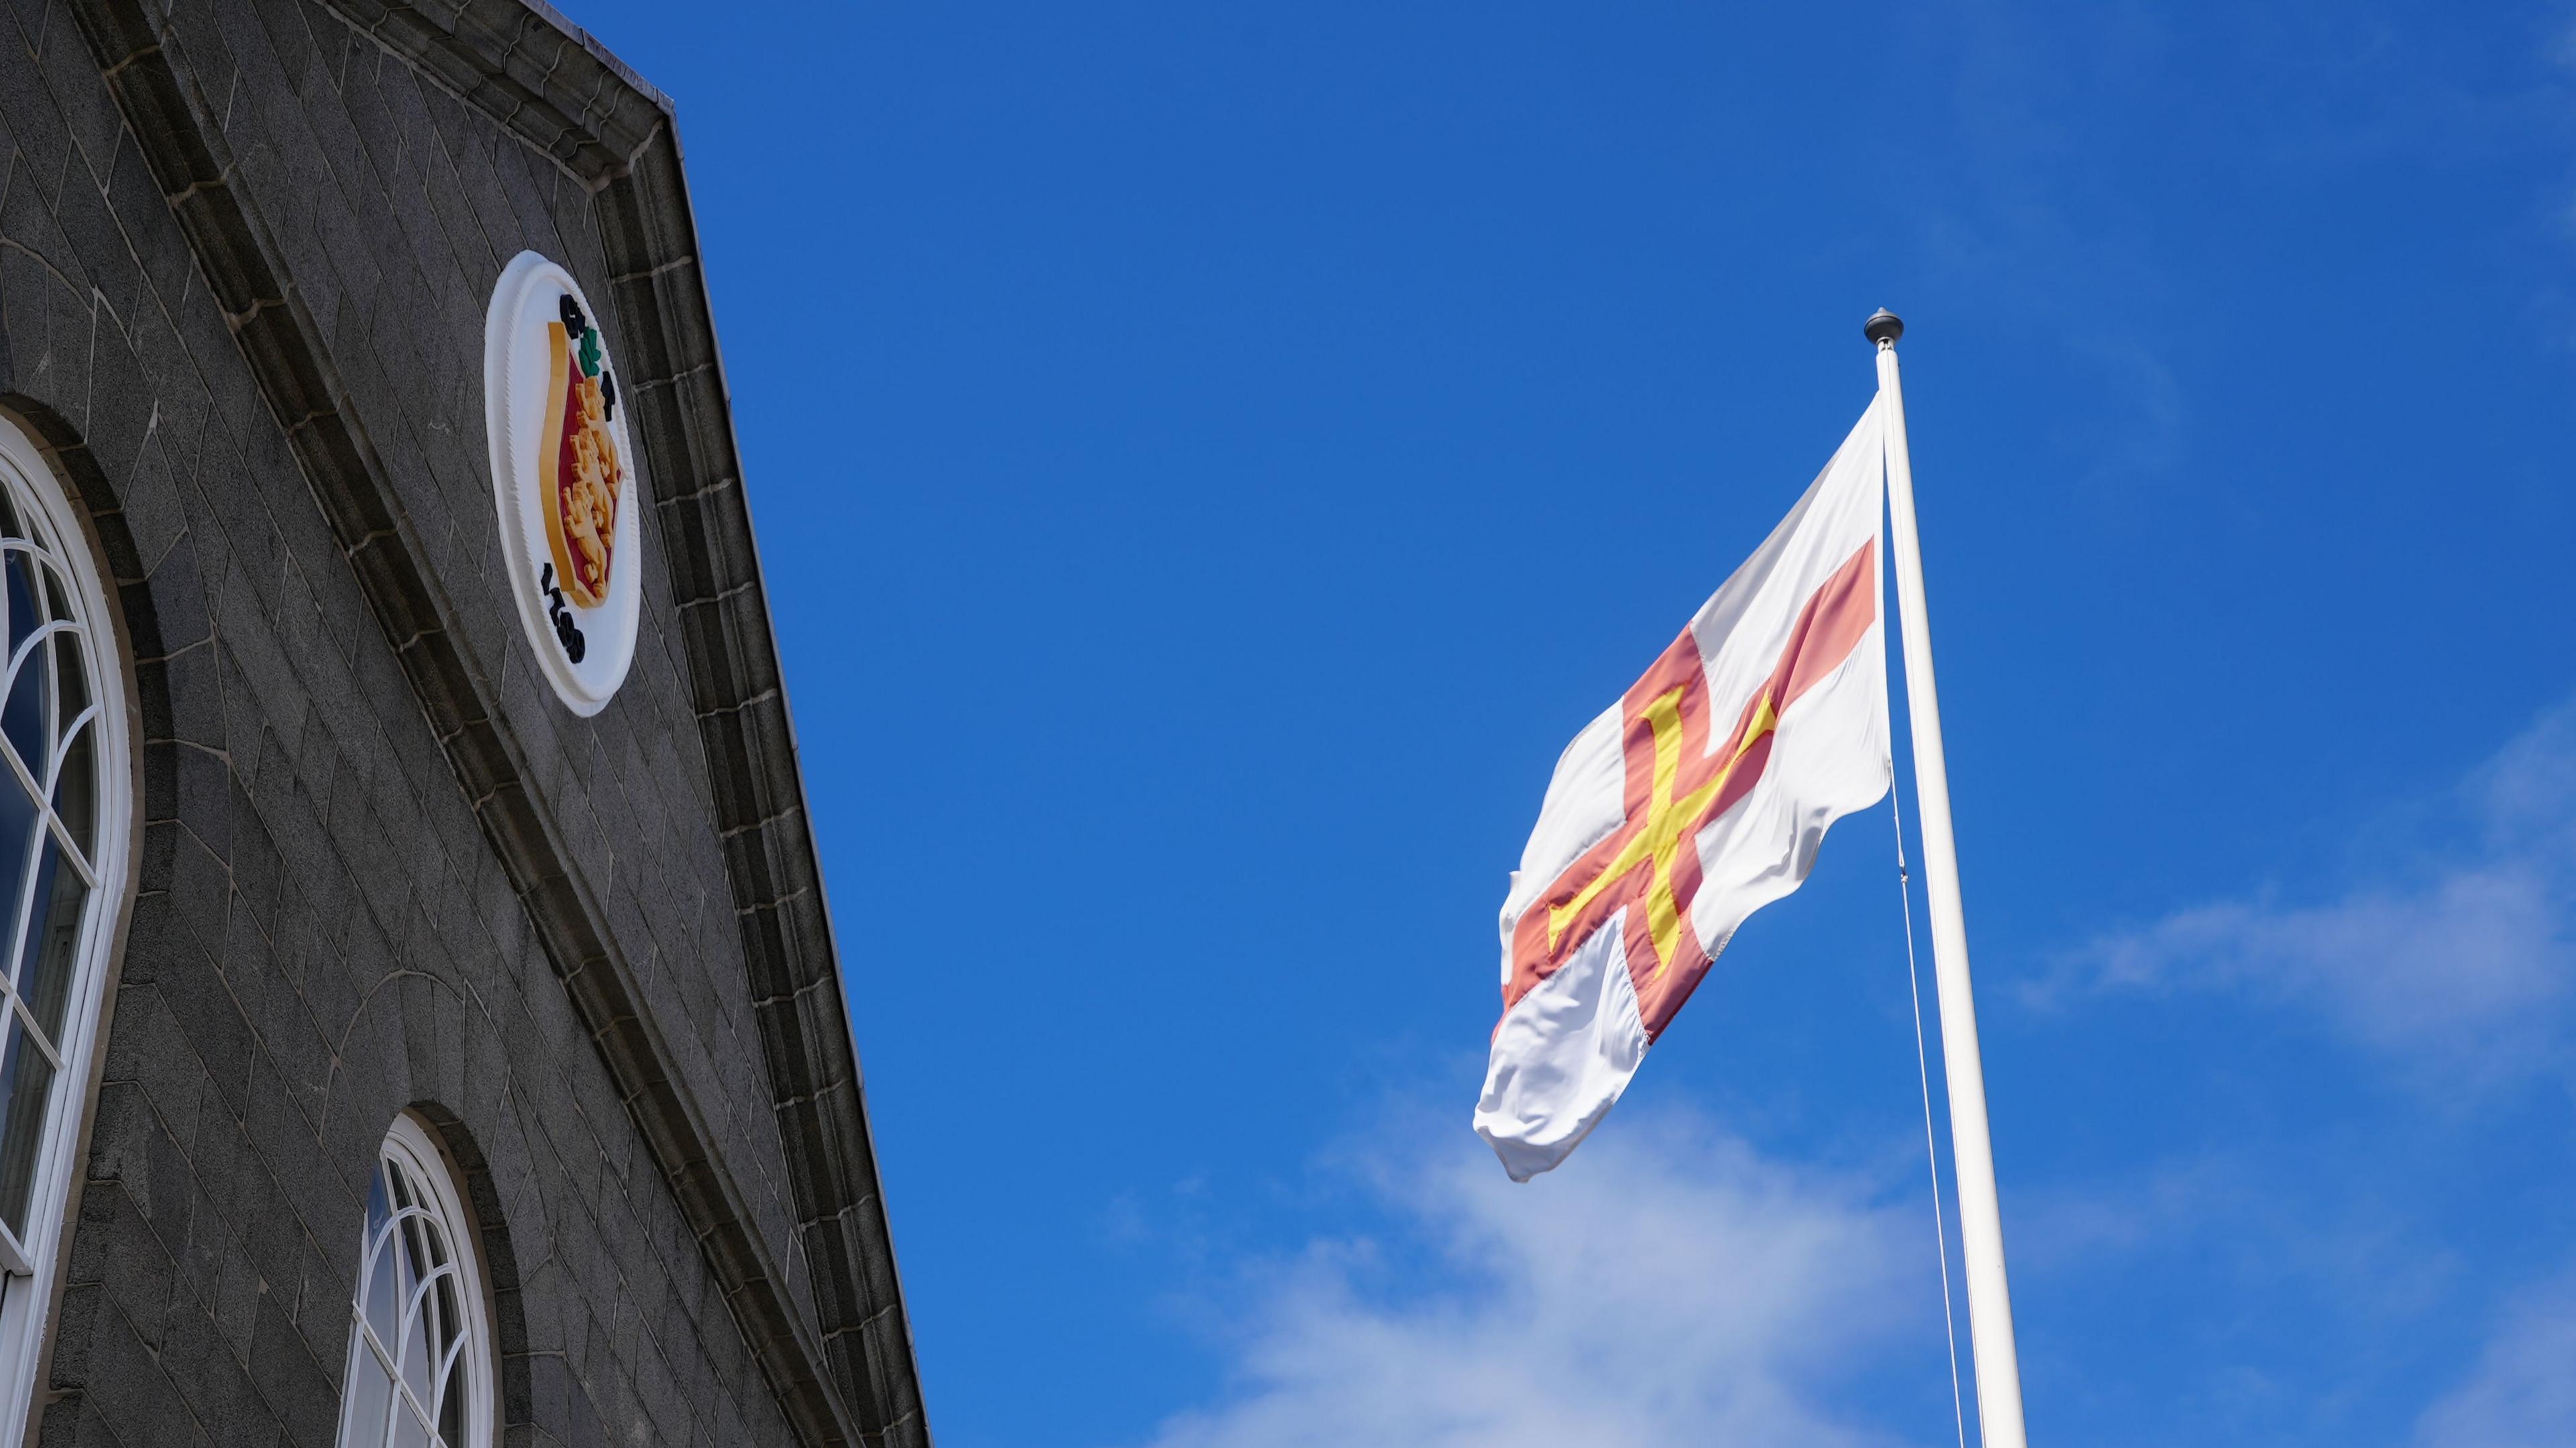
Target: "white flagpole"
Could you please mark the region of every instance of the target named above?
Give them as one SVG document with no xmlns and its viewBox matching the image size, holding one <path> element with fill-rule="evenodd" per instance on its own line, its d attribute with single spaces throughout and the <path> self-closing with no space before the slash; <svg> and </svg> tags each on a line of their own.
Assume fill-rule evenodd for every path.
<svg viewBox="0 0 2576 1448">
<path fill-rule="evenodd" d="M 1875 347 L 1879 389 L 1885 405 L 1885 458 L 1926 886 L 1954 1151 L 1954 1172 L 1983 1448 L 2026 1448 L 2022 1403 L 1947 782 L 1895 342 L 1903 331 L 1902 321 L 1882 308 L 1864 326 Z"/>
</svg>

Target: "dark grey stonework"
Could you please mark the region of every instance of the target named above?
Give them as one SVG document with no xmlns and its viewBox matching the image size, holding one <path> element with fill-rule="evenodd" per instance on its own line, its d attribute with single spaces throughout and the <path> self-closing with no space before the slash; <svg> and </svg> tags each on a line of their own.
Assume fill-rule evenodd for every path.
<svg viewBox="0 0 2576 1448">
<path fill-rule="evenodd" d="M 136 894 L 110 1004 L 50 1358 L 45 1444 L 331 1444 L 367 1172 L 395 1112 L 421 1111 L 464 1166 L 496 1292 L 503 1441 L 512 1444 L 924 1444 L 928 1441 L 668 103 L 559 17 L 524 0 L 8 0 L 0 28 L 0 401 L 42 439 L 91 520 L 130 645 L 138 745 Z M 559 707 L 528 655 L 499 553 L 481 412 L 483 313 L 503 263 L 526 247 L 562 262 L 606 313 L 641 457 L 647 590 L 634 669 L 611 706 L 589 721 Z"/>
</svg>

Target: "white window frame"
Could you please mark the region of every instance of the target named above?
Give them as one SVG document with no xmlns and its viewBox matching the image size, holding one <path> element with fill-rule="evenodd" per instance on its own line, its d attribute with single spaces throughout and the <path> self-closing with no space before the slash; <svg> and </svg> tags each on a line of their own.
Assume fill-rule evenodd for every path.
<svg viewBox="0 0 2576 1448">
<path fill-rule="evenodd" d="M 128 896 L 134 771 L 128 738 L 123 641 L 86 532 L 44 455 L 15 419 L 0 414 L 0 478 L 29 529 L 51 532 L 41 543 L 62 571 L 89 641 L 89 685 L 97 712 L 92 758 L 99 791 L 91 853 L 96 879 L 85 904 L 81 940 L 58 1044 L 61 1058 L 47 1109 L 22 1242 L 0 1229 L 0 1422 L 15 1440 L 32 1432 L 38 1373 L 59 1307 L 61 1253 L 70 1197 L 77 1173 L 76 1153 L 95 1093 L 96 1041 L 108 968 Z M 15 931 L 14 921 L 0 921 L 0 938 Z"/>
<path fill-rule="evenodd" d="M 498 1415 L 496 1357 L 489 1284 L 481 1258 L 478 1225 L 458 1189 L 456 1167 L 432 1131 L 412 1112 L 397 1115 L 370 1170 L 379 1172 L 383 1161 L 394 1161 L 430 1200 L 396 1212 L 386 1230 L 385 1250 L 396 1250 L 402 1220 L 416 1210 L 436 1222 L 460 1282 L 455 1297 L 463 1320 L 461 1353 L 469 1399 L 462 1422 L 465 1441 L 446 1448 L 493 1448 Z M 375 1354 L 365 1322 L 372 1229 L 362 1213 L 359 1264 L 348 1317 L 349 1339 L 342 1379 L 342 1404 L 335 1442 L 342 1448 L 387 1448 L 386 1419 L 370 1428 L 353 1421 L 358 1399 L 351 1391 L 362 1354 Z M 396 1395 L 405 1392 L 398 1367 L 392 1374 Z M 396 1322 L 405 1323 L 404 1303 L 396 1303 Z"/>
</svg>

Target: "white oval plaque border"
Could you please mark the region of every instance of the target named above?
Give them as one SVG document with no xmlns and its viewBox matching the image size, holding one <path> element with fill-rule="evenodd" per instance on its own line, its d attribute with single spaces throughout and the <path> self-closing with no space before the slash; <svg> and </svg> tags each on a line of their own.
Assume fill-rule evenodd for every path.
<svg viewBox="0 0 2576 1448">
<path fill-rule="evenodd" d="M 639 612 L 642 554 L 639 523 L 640 461 L 629 440 L 622 395 L 612 403 L 606 423 L 622 465 L 605 597 L 595 605 L 580 604 L 551 577 L 555 558 L 546 525 L 552 503 L 541 483 L 538 450 L 554 441 L 544 437 L 552 376 L 546 323 L 557 319 L 562 298 L 569 296 L 601 338 L 602 374 L 614 388 L 620 382 L 599 316 L 567 269 L 534 251 L 522 251 L 503 270 L 487 313 L 485 365 L 486 427 L 503 555 L 527 640 L 559 699 L 578 716 L 594 716 L 608 704 L 632 666 Z"/>
</svg>

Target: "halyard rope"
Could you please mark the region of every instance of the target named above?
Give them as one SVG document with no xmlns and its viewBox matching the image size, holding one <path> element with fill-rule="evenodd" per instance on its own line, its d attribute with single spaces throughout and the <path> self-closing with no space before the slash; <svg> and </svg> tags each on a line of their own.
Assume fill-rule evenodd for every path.
<svg viewBox="0 0 2576 1448">
<path fill-rule="evenodd" d="M 1891 814 L 1895 827 L 1901 903 L 1904 918 L 1909 978 L 1927 1147 L 1927 1163 L 1930 1169 L 1950 1375 L 1956 1431 L 1960 1448 L 1965 1448 L 1964 1416 L 1946 1250 L 1946 1225 L 1943 1215 L 1937 1153 L 1928 1080 L 1928 1068 L 1920 998 L 1919 974 L 1911 923 L 1910 876 L 1904 849 L 1901 810 L 1891 767 L 1889 791 Z"/>
</svg>

